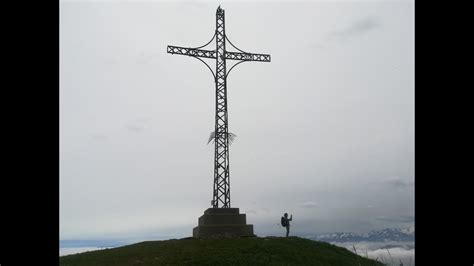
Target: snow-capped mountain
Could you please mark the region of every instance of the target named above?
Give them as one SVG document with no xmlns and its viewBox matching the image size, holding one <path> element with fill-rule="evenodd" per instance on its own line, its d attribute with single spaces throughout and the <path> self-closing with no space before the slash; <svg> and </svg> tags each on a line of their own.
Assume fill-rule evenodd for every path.
<svg viewBox="0 0 474 266">
<path fill-rule="evenodd" d="M 399 242 L 414 241 L 415 231 L 413 226 L 408 228 L 388 228 L 381 230 L 372 231 L 368 233 L 359 234 L 355 233 L 339 232 L 329 234 L 313 236 L 309 238 L 321 241 L 328 242 L 359 242 L 363 241 L 370 242 L 382 242 L 395 241 Z"/>
</svg>

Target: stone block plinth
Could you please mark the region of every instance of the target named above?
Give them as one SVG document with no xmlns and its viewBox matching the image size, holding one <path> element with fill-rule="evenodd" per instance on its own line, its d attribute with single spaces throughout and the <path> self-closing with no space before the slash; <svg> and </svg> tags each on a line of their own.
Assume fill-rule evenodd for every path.
<svg viewBox="0 0 474 266">
<path fill-rule="evenodd" d="M 197 238 L 201 238 L 221 236 L 255 236 L 253 233 L 253 225 L 246 224 L 246 214 L 239 214 L 239 208 L 210 208 L 205 210 L 203 215 L 199 218 L 198 222 L 198 226 L 193 229 L 193 237 Z"/>
</svg>

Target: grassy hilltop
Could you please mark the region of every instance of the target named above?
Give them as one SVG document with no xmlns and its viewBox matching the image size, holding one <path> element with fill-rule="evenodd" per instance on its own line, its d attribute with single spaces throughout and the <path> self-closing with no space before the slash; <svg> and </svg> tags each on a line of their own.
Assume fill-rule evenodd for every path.
<svg viewBox="0 0 474 266">
<path fill-rule="evenodd" d="M 295 237 L 284 238 L 278 237 L 261 238 L 257 237 L 247 238 L 222 238 L 200 239 L 187 238 L 162 241 L 148 241 L 116 248 L 88 252 L 60 257 L 60 265 L 118 265 L 241 265 L 356 265 L 383 265 L 382 263 L 359 256 L 343 248 L 323 242 Z"/>
</svg>

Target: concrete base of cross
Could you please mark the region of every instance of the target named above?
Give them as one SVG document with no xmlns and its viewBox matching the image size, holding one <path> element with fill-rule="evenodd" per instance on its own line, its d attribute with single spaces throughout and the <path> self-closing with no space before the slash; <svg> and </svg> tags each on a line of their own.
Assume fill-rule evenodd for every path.
<svg viewBox="0 0 474 266">
<path fill-rule="evenodd" d="M 204 213 L 199 219 L 198 226 L 193 229 L 193 237 L 197 238 L 201 238 L 223 236 L 255 236 L 253 232 L 253 225 L 246 224 L 246 214 L 239 214 L 239 208 L 208 208 Z"/>
</svg>

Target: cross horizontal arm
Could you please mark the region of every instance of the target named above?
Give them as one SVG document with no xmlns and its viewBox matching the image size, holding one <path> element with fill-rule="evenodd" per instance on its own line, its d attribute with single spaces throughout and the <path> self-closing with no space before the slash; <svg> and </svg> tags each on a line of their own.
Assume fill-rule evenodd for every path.
<svg viewBox="0 0 474 266">
<path fill-rule="evenodd" d="M 232 52 L 226 52 L 225 55 L 226 55 L 226 59 L 237 60 L 251 61 L 270 62 L 271 58 L 270 59 L 270 55 L 266 54 L 243 53 Z"/>
<path fill-rule="evenodd" d="M 172 54 L 176 54 L 192 56 L 197 57 L 211 58 L 216 59 L 216 51 L 203 50 L 201 49 L 188 48 L 173 46 L 168 46 L 167 48 L 167 52 Z"/>
</svg>

